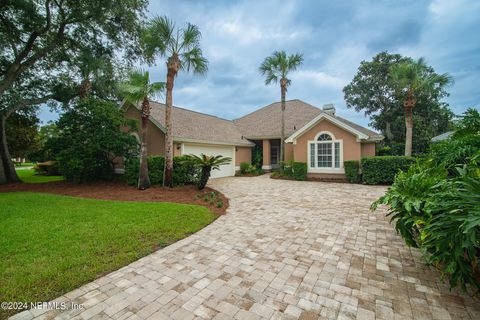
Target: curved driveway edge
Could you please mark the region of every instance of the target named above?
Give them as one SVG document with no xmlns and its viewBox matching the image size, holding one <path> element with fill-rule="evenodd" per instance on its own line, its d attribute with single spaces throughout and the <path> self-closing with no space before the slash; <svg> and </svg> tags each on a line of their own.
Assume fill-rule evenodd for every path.
<svg viewBox="0 0 480 320">
<path fill-rule="evenodd" d="M 455 291 L 450 292 L 447 286 L 438 281 L 438 274 L 423 264 L 418 251 L 409 249 L 395 232 L 382 211 L 370 213 L 369 205 L 385 191 L 384 187 L 331 183 L 274 180 L 265 175 L 253 178 L 232 177 L 212 180 L 210 186 L 224 193 L 231 200 L 227 214 L 193 235 L 64 295 L 56 300 L 83 304 L 83 309 L 60 312 L 56 310 L 33 310 L 14 315 L 15 319 L 43 318 L 76 319 L 309 319 L 480 319 L 480 303 Z"/>
</svg>

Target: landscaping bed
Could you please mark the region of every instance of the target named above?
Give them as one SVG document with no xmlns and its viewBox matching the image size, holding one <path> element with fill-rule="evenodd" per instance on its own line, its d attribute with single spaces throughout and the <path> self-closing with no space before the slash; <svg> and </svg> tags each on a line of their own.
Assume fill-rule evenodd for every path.
<svg viewBox="0 0 480 320">
<path fill-rule="evenodd" d="M 16 192 L 23 191 L 48 193 L 95 199 L 126 201 L 169 202 L 200 205 L 208 208 L 217 215 L 224 214 L 228 206 L 228 199 L 222 194 L 217 191 L 207 187 L 200 192 L 194 185 L 189 185 L 177 186 L 173 188 L 165 188 L 158 186 L 153 186 L 146 190 L 141 191 L 132 186 L 125 185 L 123 182 L 103 182 L 83 184 L 76 184 L 63 181 L 56 182 L 29 184 L 24 183 L 0 185 L 0 192 Z M 217 200 L 222 202 L 222 207 L 217 206 L 218 201 L 211 203 L 204 200 L 204 195 L 215 192 Z"/>
</svg>

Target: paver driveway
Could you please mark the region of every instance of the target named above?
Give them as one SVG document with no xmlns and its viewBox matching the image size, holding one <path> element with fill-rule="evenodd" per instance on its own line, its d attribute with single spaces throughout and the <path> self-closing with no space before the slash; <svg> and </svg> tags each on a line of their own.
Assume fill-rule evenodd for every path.
<svg viewBox="0 0 480 320">
<path fill-rule="evenodd" d="M 419 255 L 406 247 L 385 218 L 383 212 L 369 213 L 369 204 L 384 192 L 384 188 L 345 184 L 274 180 L 263 176 L 254 178 L 228 178 L 212 181 L 211 185 L 226 194 L 232 201 L 227 214 L 196 234 L 67 294 L 57 301 L 72 301 L 83 304 L 85 309 L 59 313 L 48 311 L 41 317 L 52 317 L 59 314 L 61 318 L 170 319 L 214 318 L 219 319 L 319 318 L 398 319 L 416 318 L 421 319 L 480 319 L 480 305 L 466 296 L 449 292 L 445 285 L 437 283 L 437 274 L 423 265 Z M 31 318 L 31 311 L 18 314 L 19 318 Z"/>
</svg>

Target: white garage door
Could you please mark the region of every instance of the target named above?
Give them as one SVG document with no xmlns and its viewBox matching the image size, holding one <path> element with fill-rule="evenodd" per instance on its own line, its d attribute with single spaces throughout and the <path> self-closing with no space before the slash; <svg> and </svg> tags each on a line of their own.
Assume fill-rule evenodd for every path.
<svg viewBox="0 0 480 320">
<path fill-rule="evenodd" d="M 229 164 L 220 166 L 220 170 L 212 170 L 211 175 L 212 178 L 217 178 L 221 177 L 234 176 L 235 174 L 234 152 L 235 148 L 231 146 L 216 146 L 196 144 L 183 143 L 183 154 L 185 155 L 192 154 L 197 155 L 204 154 L 209 156 L 214 155 L 220 155 L 226 157 L 230 157 L 233 161 Z"/>
</svg>

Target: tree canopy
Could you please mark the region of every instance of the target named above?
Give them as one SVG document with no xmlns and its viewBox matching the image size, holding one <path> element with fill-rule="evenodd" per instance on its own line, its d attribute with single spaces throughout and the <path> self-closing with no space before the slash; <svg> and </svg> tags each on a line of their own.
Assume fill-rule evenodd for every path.
<svg viewBox="0 0 480 320">
<path fill-rule="evenodd" d="M 347 107 L 353 108 L 357 111 L 363 111 L 371 120 L 370 125 L 375 129 L 380 131 L 385 137 L 384 144 L 396 150 L 395 154 L 402 154 L 405 141 L 405 120 L 402 96 L 397 88 L 390 71 L 393 66 L 408 62 L 414 62 L 411 58 L 386 52 L 382 52 L 373 57 L 371 61 L 362 61 L 354 78 L 343 90 Z M 444 86 L 435 86 L 418 90 L 416 97 L 416 105 L 413 116 L 415 125 L 413 129 L 413 154 L 423 153 L 429 145 L 431 138 L 448 130 L 452 127 L 453 114 L 448 105 L 441 100 L 449 95 Z M 426 77 L 432 77 L 438 75 L 432 67 L 427 65 L 424 71 Z"/>
</svg>

